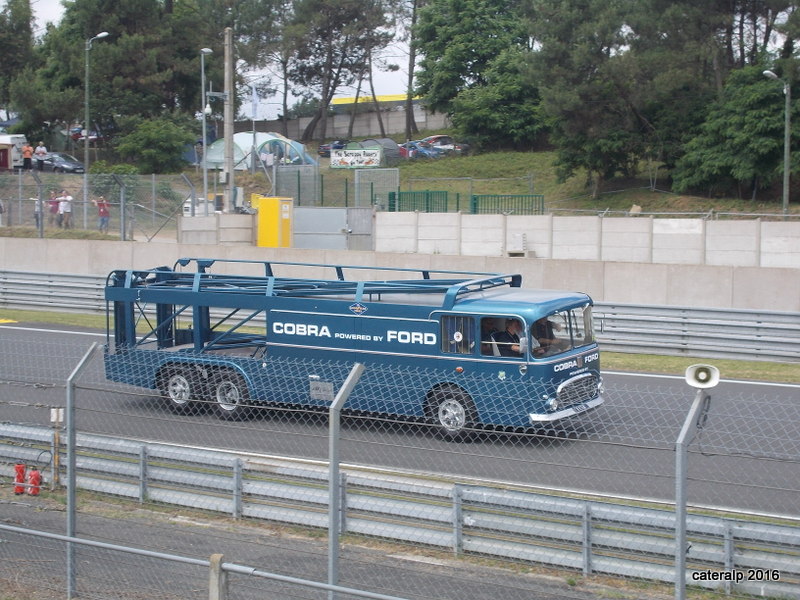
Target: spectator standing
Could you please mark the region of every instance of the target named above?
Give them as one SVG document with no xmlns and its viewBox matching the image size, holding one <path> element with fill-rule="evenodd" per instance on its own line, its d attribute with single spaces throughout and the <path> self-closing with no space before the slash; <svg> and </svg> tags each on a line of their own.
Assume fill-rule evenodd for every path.
<svg viewBox="0 0 800 600">
<path fill-rule="evenodd" d="M 32 159 L 34 152 L 34 148 L 26 141 L 22 148 L 23 164 L 23 169 L 28 170 L 32 170 Z"/>
<path fill-rule="evenodd" d="M 59 202 L 59 206 L 60 226 L 66 229 L 72 228 L 71 221 L 72 205 L 73 197 L 66 192 L 66 190 L 62 190 L 61 194 L 58 198 Z"/>
<path fill-rule="evenodd" d="M 42 215 L 41 214 L 41 209 L 43 202 L 36 198 L 29 198 L 34 204 L 34 215 L 35 227 L 37 230 L 39 229 Z"/>
<path fill-rule="evenodd" d="M 34 154 L 37 160 L 37 166 L 39 171 L 44 171 L 44 160 L 48 154 L 48 150 L 44 145 L 44 141 L 40 141 L 34 151 Z"/>
<path fill-rule="evenodd" d="M 59 201 L 56 195 L 55 190 L 51 190 L 47 201 L 48 207 L 48 225 L 52 226 L 55 225 L 59 214 Z M 60 219 L 58 219 L 58 224 L 60 227 Z"/>
<path fill-rule="evenodd" d="M 99 198 L 93 201 L 98 210 L 98 228 L 101 233 L 106 234 L 108 233 L 109 220 L 110 216 L 110 206 L 108 202 L 103 196 L 99 196 Z"/>
</svg>

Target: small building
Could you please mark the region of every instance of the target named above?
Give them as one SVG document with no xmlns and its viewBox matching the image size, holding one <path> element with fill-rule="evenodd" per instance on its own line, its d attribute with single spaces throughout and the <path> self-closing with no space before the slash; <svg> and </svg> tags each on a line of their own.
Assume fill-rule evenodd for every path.
<svg viewBox="0 0 800 600">
<path fill-rule="evenodd" d="M 9 170 L 22 168 L 23 163 L 22 156 L 22 148 L 27 142 L 26 136 L 22 134 L 0 134 L 0 170 Z"/>
</svg>

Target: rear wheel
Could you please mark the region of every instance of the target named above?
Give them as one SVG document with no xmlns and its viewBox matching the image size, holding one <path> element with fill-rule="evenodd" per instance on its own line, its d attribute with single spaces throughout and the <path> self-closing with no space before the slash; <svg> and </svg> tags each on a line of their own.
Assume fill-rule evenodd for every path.
<svg viewBox="0 0 800 600">
<path fill-rule="evenodd" d="M 453 387 L 443 387 L 433 391 L 429 399 L 428 414 L 434 425 L 438 436 L 449 441 L 468 441 L 473 433 L 472 429 L 477 423 L 477 412 L 471 398 L 463 390 Z"/>
<path fill-rule="evenodd" d="M 198 396 L 197 391 L 198 386 L 196 377 L 189 367 L 174 366 L 166 368 L 160 373 L 158 387 L 162 397 L 168 401 L 170 409 L 177 414 L 191 414 L 198 412 L 200 405 L 197 401 Z"/>
<path fill-rule="evenodd" d="M 217 414 L 225 420 L 241 420 L 253 416 L 254 409 L 249 403 L 249 391 L 243 377 L 234 371 L 223 370 L 216 375 L 212 386 L 212 401 L 216 404 Z"/>
</svg>

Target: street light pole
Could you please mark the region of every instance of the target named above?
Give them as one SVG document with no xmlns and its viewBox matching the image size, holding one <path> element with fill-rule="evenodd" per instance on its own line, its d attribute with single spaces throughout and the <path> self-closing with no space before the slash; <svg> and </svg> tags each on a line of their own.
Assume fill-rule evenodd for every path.
<svg viewBox="0 0 800 600">
<path fill-rule="evenodd" d="M 201 66 L 201 84 L 202 88 L 201 97 L 202 131 L 203 192 L 204 214 L 208 217 L 208 175 L 206 155 L 207 147 L 207 127 L 206 123 L 207 111 L 206 88 L 205 77 L 205 68 L 204 61 L 205 55 L 211 54 L 213 50 L 206 47 L 200 50 Z M 194 208 L 191 213 L 194 214 Z"/>
<path fill-rule="evenodd" d="M 784 87 L 785 104 L 784 127 L 784 156 L 783 179 L 782 202 L 782 210 L 785 218 L 788 214 L 789 197 L 790 185 L 790 173 L 791 157 L 790 153 L 791 139 L 791 89 L 790 82 L 788 79 L 783 81 Z M 770 79 L 781 80 L 773 71 L 767 70 L 762 73 Z"/>
<path fill-rule="evenodd" d="M 85 96 L 84 107 L 85 111 L 84 128 L 84 164 L 83 189 L 84 211 L 84 228 L 87 228 L 88 202 L 88 181 L 89 159 L 90 118 L 90 107 L 89 103 L 90 93 L 89 73 L 90 75 L 89 61 L 90 51 L 94 40 L 105 38 L 110 34 L 106 31 L 103 31 L 95 36 L 86 40 L 85 49 Z"/>
</svg>

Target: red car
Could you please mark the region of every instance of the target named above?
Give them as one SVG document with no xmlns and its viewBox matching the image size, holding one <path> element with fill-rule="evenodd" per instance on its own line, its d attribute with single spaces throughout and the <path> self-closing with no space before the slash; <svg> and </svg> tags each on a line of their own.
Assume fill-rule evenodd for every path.
<svg viewBox="0 0 800 600">
<path fill-rule="evenodd" d="M 74 127 L 70 129 L 70 136 L 73 141 L 82 141 L 84 136 L 83 135 L 83 129 L 80 127 Z M 89 131 L 89 138 L 90 142 L 103 141 L 103 135 L 96 131 Z"/>
</svg>

